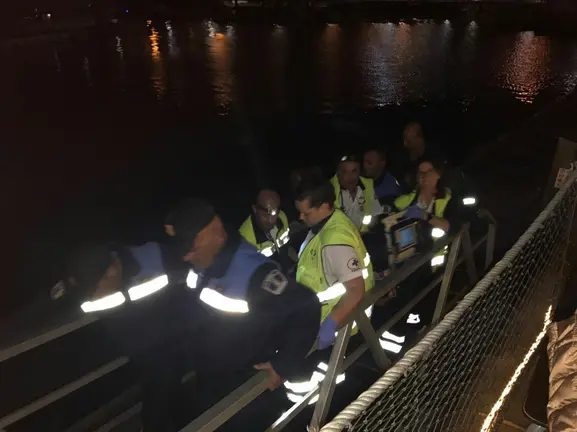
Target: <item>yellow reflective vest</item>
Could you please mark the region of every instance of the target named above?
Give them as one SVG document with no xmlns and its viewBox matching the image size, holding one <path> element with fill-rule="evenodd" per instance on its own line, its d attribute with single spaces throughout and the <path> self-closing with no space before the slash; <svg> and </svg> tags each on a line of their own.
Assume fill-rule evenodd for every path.
<svg viewBox="0 0 577 432">
<path fill-rule="evenodd" d="M 434 202 L 432 214 L 438 218 L 444 218 L 444 212 L 451 198 L 451 191 L 447 187 L 444 198 L 436 198 Z M 416 203 L 418 197 L 416 190 L 408 194 L 402 195 L 395 200 L 394 204 L 397 209 L 401 211 Z M 446 247 L 436 254 L 431 261 L 431 266 L 434 270 L 444 264 L 444 257 L 447 253 L 448 247 Z M 446 234 L 444 231 L 434 227 L 431 231 L 432 238 L 436 240 Z"/>
<path fill-rule="evenodd" d="M 261 243 L 257 243 L 252 217 L 250 216 L 245 220 L 239 229 L 239 232 L 246 241 L 256 247 L 259 252 L 266 256 L 270 256 L 278 249 L 288 242 L 289 238 L 289 223 L 286 214 L 280 210 L 278 219 L 277 228 L 278 228 L 276 238 L 274 243 L 270 240 Z"/>
<path fill-rule="evenodd" d="M 363 205 L 364 216 L 360 230 L 363 233 L 368 231 L 372 219 L 371 206 L 371 202 L 375 196 L 374 181 L 368 178 L 360 177 L 360 179 L 364 193 L 364 199 L 365 201 Z M 342 200 L 342 190 L 337 176 L 335 174 L 331 179 L 335 194 L 335 198 L 334 207 L 344 211 Z"/>
<path fill-rule="evenodd" d="M 434 202 L 433 210 L 432 214 L 438 218 L 444 218 L 444 212 L 451 197 L 451 191 L 448 189 L 446 189 L 444 198 L 436 198 Z M 417 194 L 416 190 L 410 193 L 402 195 L 395 200 L 394 204 L 397 209 L 401 211 L 405 209 L 413 204 L 417 202 Z"/>
<path fill-rule="evenodd" d="M 373 267 L 370 261 L 370 257 L 361 238 L 359 231 L 349 218 L 341 210 L 335 209 L 333 214 L 321 229 L 309 242 L 300 253 L 297 269 L 296 281 L 307 286 L 316 292 L 322 304 L 321 323 L 328 316 L 346 290 L 343 284 L 338 282 L 330 287 L 325 275 L 322 259 L 322 251 L 324 247 L 332 245 L 344 245 L 353 247 L 360 261 L 357 265 L 362 268 L 362 272 L 365 283 L 365 291 L 372 289 L 374 285 Z"/>
</svg>

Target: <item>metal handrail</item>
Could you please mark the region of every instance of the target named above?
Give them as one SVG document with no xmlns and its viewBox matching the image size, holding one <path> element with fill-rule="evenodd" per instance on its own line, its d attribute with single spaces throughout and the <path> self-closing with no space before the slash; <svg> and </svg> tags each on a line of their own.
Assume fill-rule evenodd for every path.
<svg viewBox="0 0 577 432">
<path fill-rule="evenodd" d="M 23 353 L 38 347 L 53 340 L 84 327 L 97 321 L 99 319 L 95 316 L 87 315 L 79 319 L 50 330 L 4 349 L 0 351 L 0 363 L 17 356 Z"/>
<path fill-rule="evenodd" d="M 43 408 L 57 401 L 101 377 L 114 371 L 128 363 L 128 358 L 124 357 L 120 357 L 79 378 L 40 398 L 27 405 L 16 410 L 0 419 L 0 428 L 7 427 Z"/>
<path fill-rule="evenodd" d="M 358 314 L 385 296 L 419 268 L 428 263 L 435 254 L 458 239 L 459 247 L 451 247 L 450 253 L 455 250 L 453 261 L 449 258 L 443 274 L 438 277 L 413 298 L 411 302 L 391 319 L 379 330 L 379 334 L 390 328 L 416 304 L 437 285 L 451 278 L 456 266 L 466 260 L 469 268 L 472 261 L 469 256 L 487 240 L 486 265 L 492 262 L 493 251 L 489 251 L 489 246 L 494 247 L 494 220 L 490 220 L 488 234 L 471 246 L 463 249 L 467 256 L 457 258 L 463 234 L 470 241 L 467 224 L 457 235 L 451 237 L 447 236 L 436 242 L 431 250 L 412 259 L 398 271 L 394 272 L 388 280 L 379 284 L 366 294 L 362 302 L 346 321 L 341 331 L 352 326 L 352 322 L 356 319 L 366 342 L 350 355 L 339 369 L 345 370 L 369 348 L 378 365 L 384 367 L 390 363 L 378 343 L 378 337 L 374 330 L 362 323 L 364 316 Z M 260 372 L 185 427 L 182 431 L 213 431 L 228 420 L 266 390 L 268 377 L 266 373 Z M 0 419 L 0 428 L 7 427 L 99 378 L 125 365 L 129 360 L 124 357 L 120 357 L 7 415 Z M 96 317 L 88 316 L 64 325 L 6 349 L 0 352 L 0 362 L 16 356 L 83 327 L 96 321 Z M 279 430 L 306 407 L 307 401 L 316 395 L 319 387 L 287 412 L 282 419 L 277 420 L 270 430 L 274 431 Z M 134 415 L 138 414 L 140 406 L 136 405 L 129 410 Z M 327 390 L 326 396 L 330 396 L 331 391 Z M 320 399 L 316 406 L 323 405 Z M 326 378 L 322 385 L 327 384 Z"/>
</svg>

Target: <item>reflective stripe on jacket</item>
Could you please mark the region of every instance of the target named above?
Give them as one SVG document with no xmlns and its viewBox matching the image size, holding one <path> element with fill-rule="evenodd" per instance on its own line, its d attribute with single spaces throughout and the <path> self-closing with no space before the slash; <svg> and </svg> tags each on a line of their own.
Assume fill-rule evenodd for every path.
<svg viewBox="0 0 577 432">
<path fill-rule="evenodd" d="M 243 299 L 230 298 L 223 294 L 230 291 L 229 287 L 235 284 L 235 291 L 247 292 L 249 288 L 249 284 L 253 275 L 259 267 L 266 263 L 272 263 L 272 261 L 256 251 L 254 247 L 242 239 L 224 275 L 219 278 L 213 278 L 204 282 L 199 298 L 207 305 L 214 309 L 224 312 L 238 314 L 245 314 L 249 312 L 248 303 Z M 199 280 L 199 276 L 191 270 L 186 281 L 189 288 L 196 289 Z M 239 285 L 246 289 L 238 289 Z"/>
<path fill-rule="evenodd" d="M 124 304 L 127 300 L 136 301 L 155 293 L 169 285 L 169 276 L 165 273 L 160 246 L 158 243 L 149 242 L 142 245 L 128 248 L 128 250 L 139 266 L 139 272 L 134 276 L 130 278 L 128 286 L 121 291 L 118 291 L 101 298 L 87 301 L 81 304 L 81 308 L 85 313 L 102 311 L 114 309 Z"/>
<path fill-rule="evenodd" d="M 333 214 L 322 228 L 310 241 L 301 252 L 298 263 L 296 276 L 297 282 L 309 287 L 316 292 L 322 304 L 321 322 L 328 316 L 346 290 L 343 284 L 338 282 L 330 287 L 325 275 L 322 260 L 322 249 L 327 246 L 334 245 L 346 245 L 352 247 L 361 261 L 359 265 L 362 269 L 362 273 L 365 280 L 365 291 L 372 289 L 374 284 L 373 268 L 368 254 L 359 232 L 355 225 L 342 211 L 335 209 Z"/>
</svg>

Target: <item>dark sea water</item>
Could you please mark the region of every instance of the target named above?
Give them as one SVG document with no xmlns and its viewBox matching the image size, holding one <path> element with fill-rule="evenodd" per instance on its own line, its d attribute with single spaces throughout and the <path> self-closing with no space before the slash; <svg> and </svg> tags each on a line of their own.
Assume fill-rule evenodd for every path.
<svg viewBox="0 0 577 432">
<path fill-rule="evenodd" d="M 397 148 L 404 123 L 415 118 L 423 122 L 427 133 L 456 164 L 470 156 L 476 147 L 511 128 L 573 90 L 577 82 L 577 45 L 574 40 L 480 27 L 474 22 L 456 24 L 446 21 L 334 24 L 318 24 L 301 27 L 248 23 L 221 25 L 211 21 L 191 23 L 134 21 L 103 32 L 93 31 L 56 39 L 45 38 L 0 44 L 0 147 L 4 272 L 0 300 L 3 310 L 11 309 L 48 289 L 57 279 L 62 258 L 73 244 L 86 239 L 145 240 L 159 235 L 166 206 L 176 199 L 193 194 L 212 198 L 231 223 L 239 223 L 247 213 L 250 199 L 260 183 L 282 188 L 291 167 L 310 162 L 330 165 L 341 151 L 360 150 L 369 143 Z"/>
</svg>

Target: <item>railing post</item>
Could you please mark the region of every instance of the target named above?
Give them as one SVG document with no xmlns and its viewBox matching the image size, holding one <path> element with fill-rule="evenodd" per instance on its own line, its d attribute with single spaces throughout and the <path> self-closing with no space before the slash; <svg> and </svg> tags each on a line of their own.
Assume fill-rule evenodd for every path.
<svg viewBox="0 0 577 432">
<path fill-rule="evenodd" d="M 470 224 L 466 224 L 463 231 L 463 252 L 465 256 L 465 259 L 470 282 L 472 287 L 478 280 L 478 276 L 476 268 L 474 253 L 471 240 L 470 234 L 469 232 Z"/>
<path fill-rule="evenodd" d="M 327 371 L 325 377 L 320 386 L 319 399 L 316 404 L 309 428 L 309 432 L 319 432 L 322 425 L 325 423 L 336 384 L 336 379 L 341 368 L 350 336 L 352 326 L 351 322 L 339 330 L 333 349 L 332 349 Z"/>
<path fill-rule="evenodd" d="M 455 270 L 457 264 L 457 260 L 461 244 L 463 234 L 463 230 L 457 234 L 451 245 L 447 265 L 444 272 L 440 290 L 435 309 L 431 325 L 434 326 L 439 322 L 444 309 L 449 289 Z"/>
<path fill-rule="evenodd" d="M 486 271 L 492 263 L 494 258 L 494 253 L 496 234 L 496 226 L 494 222 L 490 221 L 488 228 L 486 247 L 485 266 Z"/>
<path fill-rule="evenodd" d="M 363 336 L 372 354 L 374 360 L 378 367 L 383 371 L 389 368 L 392 363 L 383 350 L 379 342 L 379 337 L 372 326 L 368 318 L 362 311 L 356 321 Z"/>
</svg>

